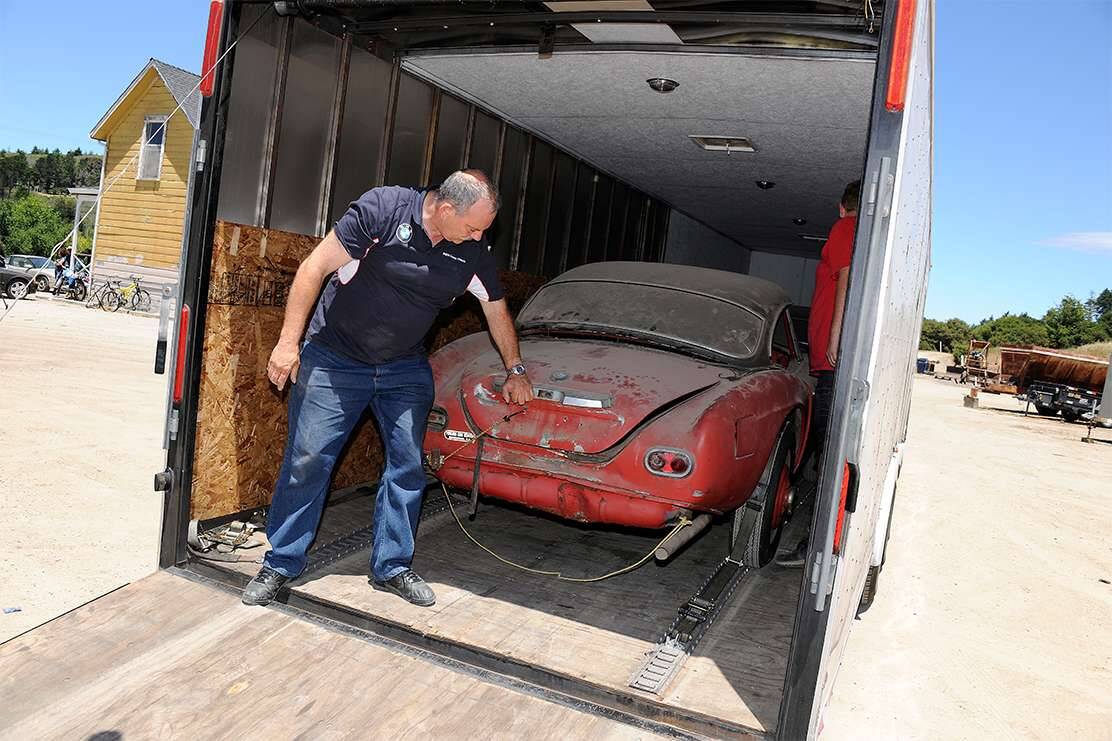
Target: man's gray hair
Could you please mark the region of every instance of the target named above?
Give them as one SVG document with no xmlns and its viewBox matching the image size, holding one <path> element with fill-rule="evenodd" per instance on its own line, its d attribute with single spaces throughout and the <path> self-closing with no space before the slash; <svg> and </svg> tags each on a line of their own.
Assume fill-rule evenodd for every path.
<svg viewBox="0 0 1112 741">
<path fill-rule="evenodd" d="M 437 197 L 438 201 L 450 204 L 458 214 L 464 214 L 479 201 L 486 200 L 490 202 L 493 211 L 497 211 L 500 206 L 500 198 L 497 190 L 485 173 L 479 170 L 461 170 L 453 173 L 446 178 L 437 190 Z"/>
</svg>

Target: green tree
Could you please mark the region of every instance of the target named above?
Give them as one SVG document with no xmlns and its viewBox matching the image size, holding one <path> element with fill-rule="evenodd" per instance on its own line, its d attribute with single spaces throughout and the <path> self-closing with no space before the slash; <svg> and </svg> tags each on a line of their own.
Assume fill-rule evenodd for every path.
<svg viewBox="0 0 1112 741">
<path fill-rule="evenodd" d="M 1065 296 L 1057 306 L 1047 311 L 1044 320 L 1049 337 L 1049 345 L 1054 348 L 1068 348 L 1099 341 L 1106 337 L 1102 327 L 1092 320 L 1089 311 L 1084 304 L 1073 296 Z"/>
<path fill-rule="evenodd" d="M 0 239 L 7 254 L 18 253 L 48 256 L 52 248 L 67 236 L 70 226 L 52 205 L 33 195 L 29 195 L 18 200 L 7 202 L 6 213 L 0 220 Z"/>
<path fill-rule="evenodd" d="M 77 161 L 74 182 L 74 187 L 95 187 L 100 184 L 101 166 L 101 158 L 98 156 L 85 156 Z"/>
<path fill-rule="evenodd" d="M 1106 288 L 1099 293 L 1093 296 L 1086 302 L 1086 307 L 1089 311 L 1093 320 L 1098 321 L 1107 316 L 1112 315 L 1112 290 Z"/>
<path fill-rule="evenodd" d="M 36 183 L 39 189 L 45 192 L 50 192 L 60 187 L 65 176 L 63 158 L 60 153 L 51 153 L 39 157 L 35 164 Z"/>
<path fill-rule="evenodd" d="M 10 154 L 0 154 L 0 197 L 8 197 L 13 188 L 29 185 L 34 176 L 27 163 L 26 154 L 19 152 Z"/>
<path fill-rule="evenodd" d="M 1013 315 L 1007 313 L 996 319 L 990 318 L 973 328 L 973 335 L 976 339 L 988 341 L 992 346 L 1017 345 L 1039 345 L 1044 346 L 1048 344 L 1049 338 L 1045 324 L 1040 320 L 1025 314 Z"/>
<path fill-rule="evenodd" d="M 952 318 L 943 322 L 931 319 L 924 319 L 921 335 L 920 349 L 929 350 L 937 350 L 940 342 L 944 351 L 951 352 L 956 357 L 966 352 L 969 340 L 972 336 L 972 330 L 968 324 L 959 318 Z"/>
</svg>

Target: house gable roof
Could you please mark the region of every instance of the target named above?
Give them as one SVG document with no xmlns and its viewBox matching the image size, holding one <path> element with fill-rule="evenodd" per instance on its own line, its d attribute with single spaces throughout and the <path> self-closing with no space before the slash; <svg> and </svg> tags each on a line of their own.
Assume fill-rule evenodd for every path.
<svg viewBox="0 0 1112 741">
<path fill-rule="evenodd" d="M 152 72 L 158 76 L 174 98 L 192 127 L 196 129 L 199 125 L 201 108 L 201 96 L 197 87 L 201 77 L 192 73 L 159 60 L 152 58 L 144 67 L 98 122 L 90 133 L 91 138 L 102 141 L 107 138 L 106 125 L 117 111 L 121 108 L 130 97 L 140 89 L 142 83 Z"/>
</svg>

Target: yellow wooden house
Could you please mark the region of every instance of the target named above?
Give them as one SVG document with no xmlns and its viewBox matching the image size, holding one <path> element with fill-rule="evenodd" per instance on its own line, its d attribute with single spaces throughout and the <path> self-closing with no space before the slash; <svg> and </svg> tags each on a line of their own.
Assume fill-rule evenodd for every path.
<svg viewBox="0 0 1112 741">
<path fill-rule="evenodd" d="M 180 261 L 192 148 L 200 118 L 201 97 L 196 88 L 200 76 L 152 58 L 96 125 L 90 135 L 105 144 L 101 184 L 102 199 L 97 212 L 92 257 L 94 278 L 124 278 L 136 273 L 152 284 L 176 283 Z"/>
</svg>

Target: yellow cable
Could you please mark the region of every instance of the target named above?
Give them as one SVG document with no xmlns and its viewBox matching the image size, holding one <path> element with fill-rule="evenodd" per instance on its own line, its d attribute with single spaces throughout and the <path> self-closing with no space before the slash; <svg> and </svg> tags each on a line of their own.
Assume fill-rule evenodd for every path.
<svg viewBox="0 0 1112 741">
<path fill-rule="evenodd" d="M 680 520 L 673 529 L 642 558 L 636 562 L 620 569 L 601 576 L 588 578 L 564 577 L 561 572 L 540 570 L 527 567 L 506 559 L 481 543 L 469 532 L 458 515 L 445 484 L 441 482 L 442 490 L 455 520 L 464 534 L 478 547 L 501 562 L 512 567 L 531 573 L 544 576 L 550 576 L 563 581 L 581 583 L 588 583 L 597 582 L 635 570 L 652 558 L 655 551 L 666 543 L 682 529 L 692 524 L 686 516 L 682 516 Z"/>
</svg>

